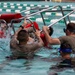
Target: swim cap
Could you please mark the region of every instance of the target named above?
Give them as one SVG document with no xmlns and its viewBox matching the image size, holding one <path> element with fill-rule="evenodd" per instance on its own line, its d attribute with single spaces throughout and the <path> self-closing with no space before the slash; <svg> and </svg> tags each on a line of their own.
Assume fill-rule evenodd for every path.
<svg viewBox="0 0 75 75">
<path fill-rule="evenodd" d="M 65 53 L 71 53 L 72 51 L 72 49 L 70 48 L 62 48 L 64 49 L 59 48 L 59 51 L 61 51 Z"/>
<path fill-rule="evenodd" d="M 72 49 L 70 45 L 66 43 L 62 43 L 59 49 L 59 51 L 66 52 L 64 53 L 68 53 L 72 52 Z"/>
</svg>

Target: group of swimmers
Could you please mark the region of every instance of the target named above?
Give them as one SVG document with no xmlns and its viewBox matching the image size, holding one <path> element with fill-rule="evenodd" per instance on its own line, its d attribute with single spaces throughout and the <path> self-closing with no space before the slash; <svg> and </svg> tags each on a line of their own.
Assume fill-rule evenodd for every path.
<svg viewBox="0 0 75 75">
<path fill-rule="evenodd" d="M 26 25 L 29 24 L 25 21 L 24 20 L 24 24 L 19 27 L 19 28 L 15 33 L 11 39 L 10 43 L 10 47 L 12 52 L 12 55 L 9 57 L 12 59 L 23 58 L 30 59 L 34 57 L 35 52 L 39 50 L 39 48 L 43 47 L 45 43 L 44 42 L 40 36 L 41 34 L 39 27 L 38 29 L 32 26 L 31 26 L 27 28 Z M 66 35 L 64 36 L 62 36 L 58 38 L 53 38 L 49 35 L 52 34 L 52 30 L 53 31 L 51 27 L 50 28 L 47 26 L 43 26 L 42 29 L 42 33 L 44 33 L 45 38 L 48 44 L 53 45 L 60 45 L 59 51 L 61 56 L 62 56 L 63 59 L 58 66 L 59 67 L 72 67 L 73 63 L 72 65 L 72 59 L 71 54 L 74 53 L 75 53 L 75 23 L 71 23 L 73 22 L 69 23 L 66 25 L 66 29 L 63 29 Z M 35 36 L 35 40 L 34 38 Z"/>
</svg>

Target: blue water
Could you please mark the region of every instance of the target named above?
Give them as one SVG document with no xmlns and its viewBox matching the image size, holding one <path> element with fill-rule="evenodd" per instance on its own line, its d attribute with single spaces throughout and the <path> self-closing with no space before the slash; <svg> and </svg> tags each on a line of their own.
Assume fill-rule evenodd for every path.
<svg viewBox="0 0 75 75">
<path fill-rule="evenodd" d="M 55 70 L 51 70 L 50 67 L 52 67 L 52 66 L 57 64 L 59 61 L 56 60 L 59 58 L 60 58 L 60 56 L 57 48 L 59 48 L 59 45 L 56 45 L 52 47 L 57 49 L 52 49 L 42 48 L 38 51 L 37 52 L 32 60 L 19 59 L 10 61 L 7 61 L 5 57 L 10 55 L 11 54 L 10 49 L 10 44 L 9 46 L 10 40 L 10 38 L 5 38 L 7 39 L 0 39 L 0 75 L 54 75 L 56 73 L 59 75 L 75 75 L 75 73 L 74 69 L 66 69 L 61 71 Z M 55 23 L 57 24 L 53 25 L 54 32 L 52 36 L 53 37 L 58 37 L 66 34 L 63 33 L 63 28 L 65 27 L 65 23 Z M 67 5 L 71 6 L 75 6 L 74 3 L 50 3 L 46 2 L 48 3 L 42 2 L 37 3 L 39 2 L 25 2 L 25 4 L 34 4 L 38 5 L 36 4 L 43 5 L 52 5 L 50 6 L 58 5 L 65 6 L 63 5 L 67 6 Z M 38 23 L 40 27 L 40 29 L 42 29 L 43 23 L 38 22 Z M 23 4 L 23 2 L 12 2 L 16 4 L 17 3 Z M 14 28 L 17 29 L 17 27 L 19 27 L 20 24 L 19 24 Z M 51 24 L 49 22 L 48 21 L 47 25 Z M 53 16 L 50 17 L 53 18 Z M 56 18 L 58 18 L 57 16 Z"/>
</svg>

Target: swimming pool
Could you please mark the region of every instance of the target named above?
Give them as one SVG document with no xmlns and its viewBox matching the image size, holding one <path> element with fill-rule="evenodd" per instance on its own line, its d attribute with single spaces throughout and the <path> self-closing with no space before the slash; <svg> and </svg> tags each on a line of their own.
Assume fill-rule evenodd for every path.
<svg viewBox="0 0 75 75">
<path fill-rule="evenodd" d="M 57 75 L 55 74 L 62 75 L 75 75 L 75 69 L 69 68 L 71 69 L 59 70 L 60 71 L 56 70 L 51 70 L 50 67 L 52 67 L 52 66 L 57 64 L 59 61 L 58 59 L 60 56 L 58 52 L 59 44 L 57 47 L 56 45 L 52 47 L 54 48 L 52 49 L 41 48 L 35 55 L 34 59 L 30 60 L 20 59 L 9 61 L 6 60 L 5 57 L 11 54 L 9 45 L 10 39 L 11 38 L 7 38 L 5 39 L 0 39 L 0 75 Z M 42 5 L 40 1 L 38 5 L 38 2 L 34 3 L 36 2 L 24 2 L 26 3 L 20 2 L 12 2 L 14 3 L 8 2 L 2 2 L 4 3 L 0 3 L 0 8 L 1 6 L 0 11 L 1 13 L 14 12 L 19 12 L 23 10 L 22 6 L 26 7 L 26 9 L 29 9 L 31 7 L 38 6 L 47 7 L 56 5 L 60 5 L 64 7 L 62 8 L 70 9 L 70 8 L 74 9 L 75 7 L 74 3 L 46 3 L 42 2 Z M 52 36 L 53 37 L 58 37 L 62 35 L 66 35 L 63 32 L 63 28 L 65 27 L 65 23 L 62 21 L 60 22 L 59 22 L 54 25 L 53 26 L 54 32 Z M 46 18 L 50 20 L 46 20 L 47 25 L 49 25 L 51 23 L 56 22 L 54 21 L 58 19 L 62 16 L 60 14 L 54 13 L 44 13 L 48 15 L 45 16 L 48 17 L 49 15 L 49 18 Z M 34 21 L 35 19 L 38 23 L 40 27 L 40 29 L 42 28 L 43 24 L 41 20 L 41 17 L 37 15 L 35 17 L 33 16 L 30 18 Z M 71 16 L 73 21 L 74 21 L 74 17 L 73 19 L 72 15 Z M 19 26 L 15 26 L 16 29 Z M 11 3 L 11 8 L 9 7 L 10 5 Z M 74 13 L 73 15 L 74 16 Z"/>
</svg>

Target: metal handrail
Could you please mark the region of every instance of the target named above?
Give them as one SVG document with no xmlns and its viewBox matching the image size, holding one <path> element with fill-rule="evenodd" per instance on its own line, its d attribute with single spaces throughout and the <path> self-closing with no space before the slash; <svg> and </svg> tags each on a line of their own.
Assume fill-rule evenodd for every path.
<svg viewBox="0 0 75 75">
<path fill-rule="evenodd" d="M 75 12 L 75 10 L 72 11 L 66 15 L 59 19 L 55 22 L 47 26 L 50 27 L 52 26 L 64 18 L 70 15 Z"/>
<path fill-rule="evenodd" d="M 39 13 L 46 12 L 48 10 L 58 7 L 62 9 L 62 7 L 58 5 L 51 7 L 49 7 L 47 8 L 37 12 L 30 14 L 27 15 L 19 19 L 22 20 L 25 18 L 35 15 Z M 19 20 L 17 19 L 12 19 L 11 22 L 15 21 L 13 20 Z"/>
<path fill-rule="evenodd" d="M 6 23 L 7 22 L 3 19 L 0 19 L 0 24 L 2 22 Z"/>
<path fill-rule="evenodd" d="M 49 8 L 43 9 L 43 10 L 31 14 L 29 14 L 23 17 L 18 19 L 13 19 L 11 20 L 11 25 L 14 31 L 15 30 L 14 27 L 12 26 L 13 21 L 15 21 L 15 20 L 22 20 L 29 17 L 38 14 L 38 13 L 46 12 L 46 11 L 58 7 L 61 9 L 62 14 L 64 16 L 63 10 L 62 10 L 62 7 L 60 5 L 57 5 L 52 7 L 48 7 Z M 63 18 L 66 25 L 66 21 L 65 18 Z M 15 32 L 15 31 L 14 32 Z"/>
<path fill-rule="evenodd" d="M 43 21 L 44 25 L 46 25 L 42 14 L 41 13 L 43 12 L 47 12 L 47 10 L 52 9 L 58 7 L 59 7 L 61 12 L 62 12 L 62 16 L 64 16 L 64 13 L 62 7 L 60 5 L 56 5 L 56 6 L 45 8 L 43 10 L 30 14 L 26 15 L 26 17 L 29 17 L 35 15 L 39 13 L 41 14 Z M 65 17 L 64 20 L 65 24 L 67 24 L 66 21 Z M 40 10 L 40 8 L 38 6 L 37 8 Z M 36 8 L 31 8 L 34 9 Z M 69 18 L 68 19 L 69 21 Z"/>
<path fill-rule="evenodd" d="M 58 7 L 60 5 L 55 5 L 57 6 L 49 7 L 47 8 L 37 12 L 27 15 L 25 16 L 28 17 L 35 15 L 39 13 L 44 12 L 51 9 Z M 23 18 L 24 18 L 24 17 L 23 16 Z"/>
<path fill-rule="evenodd" d="M 22 20 L 29 17 L 37 14 L 38 13 L 43 12 L 49 9 L 51 9 L 55 7 L 57 6 L 55 6 L 47 9 L 44 9 L 40 11 L 35 13 L 29 14 L 29 16 L 27 15 L 21 18 L 17 19 L 12 19 L 11 22 L 11 26 L 15 34 L 15 30 L 13 25 L 13 21 Z"/>
<path fill-rule="evenodd" d="M 62 14 L 63 17 L 64 15 L 64 13 L 62 7 L 59 5 L 56 6 L 59 7 Z M 44 24 L 46 25 L 44 21 L 43 15 L 41 14 Z M 66 21 L 65 17 L 64 20 L 65 24 L 67 24 Z M 46 12 L 47 12 L 47 11 L 46 10 Z"/>
</svg>

